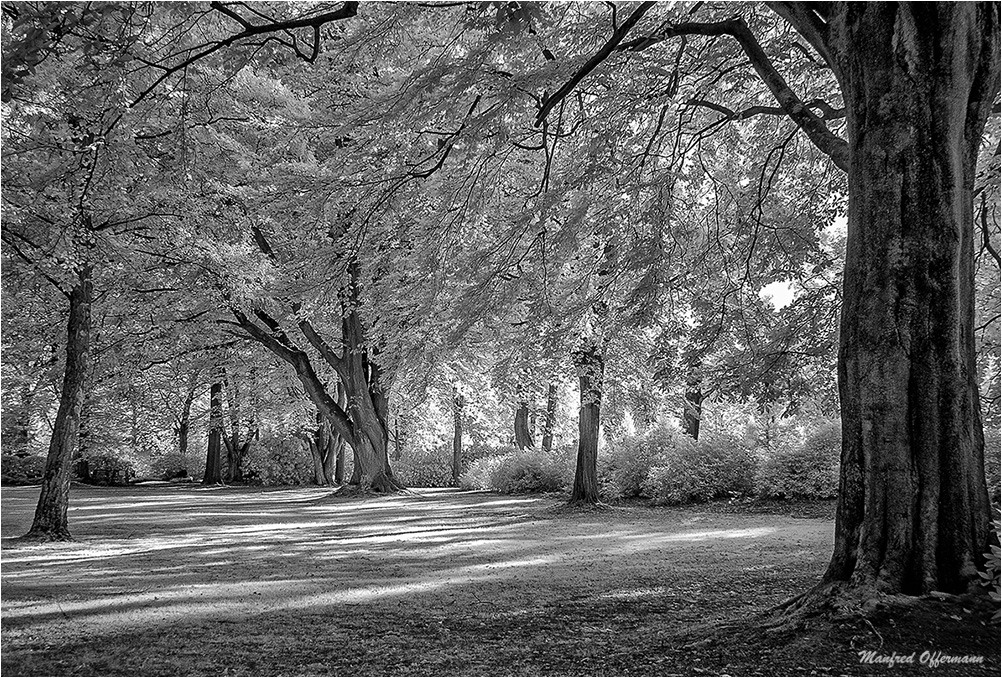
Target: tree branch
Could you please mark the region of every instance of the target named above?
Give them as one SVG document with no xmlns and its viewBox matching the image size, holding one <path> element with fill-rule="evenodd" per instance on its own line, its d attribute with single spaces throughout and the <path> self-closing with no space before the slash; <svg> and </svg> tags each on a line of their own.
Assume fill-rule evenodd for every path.
<svg viewBox="0 0 1002 678">
<path fill-rule="evenodd" d="M 619 50 L 639 51 L 672 37 L 686 35 L 720 36 L 729 35 L 738 42 L 757 74 L 770 91 L 782 109 L 805 133 L 815 146 L 830 157 L 836 166 L 844 171 L 848 170 L 848 143 L 830 131 L 822 118 L 815 114 L 796 95 L 772 63 L 742 18 L 734 18 L 725 21 L 705 23 L 685 23 L 668 27 L 659 36 L 648 37 L 621 44 Z"/>
<path fill-rule="evenodd" d="M 130 109 L 142 101 L 163 82 L 172 75 L 226 47 L 245 39 L 264 34 L 286 32 L 301 28 L 313 28 L 316 36 L 324 24 L 350 18 L 357 15 L 358 1 L 347 1 L 337 10 L 320 14 L 315 16 L 285 21 L 274 21 L 262 24 L 252 24 L 222 3 L 218 2 L 209 3 L 212 9 L 237 22 L 243 27 L 242 31 L 210 45 L 172 66 L 164 68 L 164 72 L 148 87 L 131 102 Z M 319 49 L 319 41 L 314 47 L 314 53 Z"/>
<path fill-rule="evenodd" d="M 539 127 L 552 109 L 562 100 L 593 70 L 615 51 L 625 37 L 636 24 L 655 4 L 654 2 L 642 2 L 632 14 L 619 27 L 614 30 L 613 34 L 603 47 L 593 56 L 563 85 L 550 96 L 544 100 L 536 117 L 535 126 Z"/>
<path fill-rule="evenodd" d="M 829 38 L 827 25 L 824 19 L 828 11 L 827 3 L 781 2 L 766 2 L 767 6 L 791 25 L 818 53 L 833 72 L 839 77 L 841 72 L 828 43 Z"/>
<path fill-rule="evenodd" d="M 239 309 L 230 308 L 239 326 L 254 340 L 258 341 L 270 351 L 293 367 L 309 398 L 328 419 L 332 425 L 346 440 L 353 441 L 355 437 L 354 427 L 344 410 L 327 392 L 315 371 L 307 354 L 292 344 L 286 345 L 278 341 L 270 332 L 266 331 L 251 320 Z"/>
</svg>

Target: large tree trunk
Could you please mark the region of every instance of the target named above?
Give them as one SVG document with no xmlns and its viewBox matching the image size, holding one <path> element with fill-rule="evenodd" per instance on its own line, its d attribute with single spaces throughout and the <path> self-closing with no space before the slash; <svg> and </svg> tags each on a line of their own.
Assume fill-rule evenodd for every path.
<svg viewBox="0 0 1002 678">
<path fill-rule="evenodd" d="M 558 392 L 556 383 L 551 382 L 548 386 L 547 397 L 542 429 L 541 447 L 544 454 L 548 454 L 552 451 L 553 441 L 553 436 L 556 419 L 557 398 Z"/>
<path fill-rule="evenodd" d="M 454 425 L 453 445 L 452 468 L 452 482 L 454 486 L 459 486 L 459 481 L 462 470 L 462 447 L 463 425 L 463 416 L 465 405 L 465 398 L 459 391 L 458 386 L 453 386 L 453 403 Z"/>
<path fill-rule="evenodd" d="M 216 381 L 210 385 L 210 423 L 206 461 L 202 484 L 218 484 L 222 482 L 222 437 L 223 433 L 222 392 L 222 382 Z"/>
<path fill-rule="evenodd" d="M 848 114 L 849 160 L 849 213 L 839 358 L 843 443 L 835 548 L 825 579 L 846 582 L 865 591 L 915 594 L 932 591 L 962 592 L 978 580 L 977 571 L 988 544 L 990 517 L 983 465 L 983 439 L 978 400 L 974 334 L 974 235 L 972 194 L 977 154 L 987 115 L 999 88 L 999 8 L 997 4 L 949 3 L 874 3 L 839 7 L 828 23 Z"/>
<path fill-rule="evenodd" d="M 69 294 L 69 314 L 66 345 L 66 360 L 62 390 L 47 456 L 40 494 L 31 528 L 23 538 L 42 541 L 71 540 L 67 519 L 71 470 L 71 456 L 76 444 L 90 358 L 91 313 L 93 293 L 92 270 L 88 264 L 78 270 L 74 287 Z"/>
<path fill-rule="evenodd" d="M 579 375 L 580 395 L 579 424 L 579 439 L 574 483 L 570 501 L 574 503 L 597 504 L 599 500 L 599 488 L 597 474 L 597 461 L 604 368 L 604 359 L 598 347 L 592 346 L 575 353 L 575 363 Z"/>
<path fill-rule="evenodd" d="M 515 444 L 518 449 L 532 449 L 535 445 L 532 432 L 529 423 L 529 405 L 527 401 L 519 398 L 514 420 L 514 424 Z"/>
</svg>

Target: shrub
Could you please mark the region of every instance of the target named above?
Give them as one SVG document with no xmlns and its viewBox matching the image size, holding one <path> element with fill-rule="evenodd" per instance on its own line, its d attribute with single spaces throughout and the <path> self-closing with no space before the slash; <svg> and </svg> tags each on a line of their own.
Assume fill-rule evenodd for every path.
<svg viewBox="0 0 1002 678">
<path fill-rule="evenodd" d="M 245 478 L 266 486 L 312 484 L 314 480 L 313 463 L 310 453 L 302 441 L 291 436 L 285 436 L 270 432 L 262 432 L 259 439 L 250 449 L 244 461 Z"/>
<path fill-rule="evenodd" d="M 188 476 L 194 477 L 197 471 L 192 466 L 193 462 L 191 453 L 183 456 L 176 450 L 151 455 L 150 468 L 152 475 L 167 480 Z M 199 465 L 204 468 L 204 458 Z"/>
<path fill-rule="evenodd" d="M 659 426 L 643 434 L 627 435 L 611 442 L 604 454 L 599 454 L 599 481 L 602 495 L 608 498 L 620 498 L 635 497 L 641 495 L 644 483 L 651 467 L 662 463 L 665 451 L 673 448 L 680 433 L 665 426 Z"/>
<path fill-rule="evenodd" d="M 648 497 L 656 504 L 677 504 L 698 501 L 706 501 L 716 498 L 749 494 L 754 489 L 750 479 L 754 477 L 754 460 L 749 450 L 735 437 L 718 434 L 708 435 L 697 441 L 683 435 L 676 436 L 671 446 L 664 449 L 657 465 L 652 467 L 642 485 L 643 494 Z"/>
<path fill-rule="evenodd" d="M 19 456 L 11 454 L 3 454 L 0 458 L 0 483 L 7 485 L 31 484 L 39 481 L 43 477 L 46 460 L 44 456 L 33 455 Z"/>
<path fill-rule="evenodd" d="M 93 484 L 106 485 L 127 485 L 136 475 L 135 467 L 131 461 L 106 453 L 97 453 L 87 455 L 84 460 L 86 464 L 86 476 L 80 479 Z"/>
<path fill-rule="evenodd" d="M 803 443 L 793 443 L 769 452 L 760 465 L 756 480 L 759 495 L 764 497 L 792 499 L 797 498 L 824 499 L 836 497 L 838 488 L 841 445 L 841 432 L 838 422 L 825 422 L 808 435 Z"/>
<path fill-rule="evenodd" d="M 413 448 L 406 450 L 400 459 L 390 462 L 395 476 L 406 486 L 417 487 L 449 487 L 452 483 L 452 445 L 429 448 Z"/>
<path fill-rule="evenodd" d="M 511 450 L 511 451 L 474 460 L 460 479 L 460 486 L 465 489 L 489 490 L 507 494 L 555 491 L 560 491 L 566 488 L 573 478 L 573 470 L 567 450 L 552 451 L 548 456 L 538 449 Z"/>
</svg>

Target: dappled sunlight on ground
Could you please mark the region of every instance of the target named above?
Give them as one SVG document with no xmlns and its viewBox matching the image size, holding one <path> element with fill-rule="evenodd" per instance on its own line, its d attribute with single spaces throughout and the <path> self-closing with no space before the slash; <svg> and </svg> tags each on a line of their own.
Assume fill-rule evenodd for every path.
<svg viewBox="0 0 1002 678">
<path fill-rule="evenodd" d="M 831 524 L 771 515 L 705 515 L 692 511 L 618 507 L 598 514 L 560 514 L 555 498 L 509 497 L 452 490 L 422 490 L 389 497 L 344 499 L 317 488 L 275 490 L 165 486 L 116 489 L 73 487 L 70 521 L 76 543 L 26 546 L 10 540 L 28 528 L 38 488 L 14 488 L 3 490 L 2 561 L 4 651 L 55 627 L 61 638 L 87 639 L 192 627 L 207 623 L 259 624 L 266 620 L 322 614 L 331 619 L 352 619 L 353 611 L 375 606 L 422 618 L 527 619 L 569 603 L 640 604 L 682 609 L 718 578 L 705 564 L 724 555 L 730 569 L 744 573 L 765 589 L 766 603 L 784 598 L 790 582 L 762 563 L 762 553 L 771 550 L 823 554 L 830 548 Z M 806 575 L 818 576 L 821 557 L 812 555 Z"/>
</svg>

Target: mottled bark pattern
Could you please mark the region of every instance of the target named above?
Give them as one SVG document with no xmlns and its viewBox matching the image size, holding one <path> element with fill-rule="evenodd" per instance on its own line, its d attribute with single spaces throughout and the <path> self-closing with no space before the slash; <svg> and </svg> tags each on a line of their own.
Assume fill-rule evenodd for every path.
<svg viewBox="0 0 1002 678">
<path fill-rule="evenodd" d="M 974 355 L 973 184 L 977 154 L 987 115 L 999 88 L 999 5 L 978 3 L 840 3 L 828 18 L 826 33 L 848 112 L 849 164 L 849 213 L 839 363 L 843 434 L 842 467 L 835 550 L 826 578 L 884 592 L 964 591 L 974 581 L 989 534 L 989 508 L 983 468 L 983 446 Z"/>
<path fill-rule="evenodd" d="M 50 441 L 40 493 L 32 525 L 24 539 L 44 541 L 71 540 L 67 521 L 71 468 L 71 455 L 76 445 L 90 359 L 91 313 L 93 294 L 92 270 L 90 266 L 83 266 L 77 271 L 75 283 L 69 294 L 69 314 L 66 345 L 66 361 L 61 395 Z"/>
</svg>

